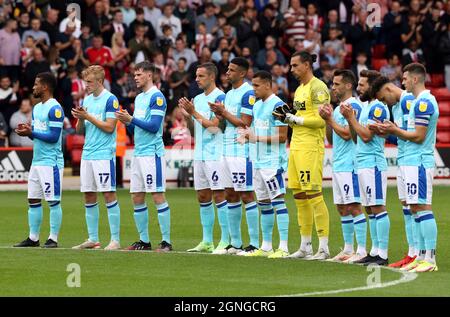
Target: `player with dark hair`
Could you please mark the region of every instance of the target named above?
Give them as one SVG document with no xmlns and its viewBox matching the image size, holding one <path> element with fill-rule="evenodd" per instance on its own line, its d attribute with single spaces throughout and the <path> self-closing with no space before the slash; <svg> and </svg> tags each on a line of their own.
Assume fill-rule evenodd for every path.
<svg viewBox="0 0 450 317">
<path fill-rule="evenodd" d="M 356 78 L 352 71 L 339 69 L 334 72 L 333 81 L 332 92 L 340 104 L 333 110 L 331 105 L 325 105 L 318 111 L 327 124 L 327 138 L 330 144 L 333 144 L 333 157 L 332 162 L 333 176 L 332 180 L 334 201 L 341 216 L 341 223 L 344 241 L 345 245 L 343 250 L 331 260 L 339 262 L 352 262 L 361 259 L 367 255 L 366 248 L 367 223 L 366 218 L 361 209 L 361 203 L 358 177 L 356 173 L 356 147 L 347 121 L 340 112 L 341 105 L 346 104 L 350 105 L 355 113 L 357 119 L 359 119 L 362 108 L 361 102 L 351 95 L 356 85 Z M 356 234 L 356 239 L 358 247 L 355 255 L 353 247 L 354 234 Z"/>
<path fill-rule="evenodd" d="M 330 102 L 329 92 L 326 84 L 313 75 L 313 64 L 318 56 L 303 51 L 292 54 L 290 63 L 292 73 L 301 84 L 296 90 L 293 107 L 278 107 L 273 113 L 276 117 L 292 126 L 293 132 L 290 149 L 288 168 L 288 184 L 293 190 L 296 205 L 301 237 L 301 244 L 298 251 L 288 257 L 295 258 L 305 258 L 313 260 L 324 260 L 329 258 L 328 240 L 329 230 L 329 216 L 327 207 L 323 198 L 322 187 L 322 176 L 324 152 L 325 122 L 319 115 L 319 107 Z M 313 256 L 311 240 L 313 223 L 313 218 L 316 223 L 316 229 L 319 240 L 318 252 Z"/>
<path fill-rule="evenodd" d="M 271 115 L 275 108 L 284 105 L 283 101 L 272 92 L 272 77 L 270 73 L 265 71 L 259 71 L 253 75 L 252 83 L 257 101 L 253 108 L 254 121 L 251 128 L 245 129 L 242 133 L 243 137 L 237 140 L 242 143 L 248 141 L 254 144 L 251 156 L 254 163 L 254 177 L 255 191 L 261 213 L 261 224 L 263 240 L 261 248 L 247 256 L 259 256 L 273 258 L 283 258 L 289 256 L 288 245 L 288 237 L 289 217 L 284 198 L 286 191 L 284 174 L 287 169 L 287 160 L 286 145 L 288 126 Z M 274 223 L 274 213 L 276 213 L 278 231 L 280 236 L 279 248 L 274 253 L 272 245 L 272 238 Z"/>
<path fill-rule="evenodd" d="M 226 192 L 226 199 L 228 203 L 228 213 L 229 229 L 231 237 L 231 244 L 219 253 L 226 254 L 236 254 L 243 255 L 257 251 L 259 244 L 259 214 L 253 193 L 253 164 L 249 157 L 249 143 L 239 144 L 236 140 L 238 136 L 238 129 L 243 128 L 250 127 L 253 119 L 253 107 L 256 101 L 252 86 L 244 81 L 249 69 L 249 63 L 244 57 L 236 57 L 230 63 L 226 75 L 233 88 L 227 92 L 224 103 L 217 102 L 215 103 L 210 103 L 211 110 L 218 116 L 226 121 L 226 126 L 224 134 L 224 147 L 223 151 L 224 159 L 224 184 Z M 246 217 L 250 239 L 249 245 L 244 249 L 242 244 L 241 229 L 242 207 L 241 200 L 245 205 Z"/>
<path fill-rule="evenodd" d="M 401 269 L 413 272 L 429 272 L 438 270 L 436 262 L 437 226 L 432 209 L 432 183 L 434 174 L 435 160 L 434 155 L 439 108 L 435 97 L 425 88 L 426 70 L 424 66 L 418 63 L 411 63 L 403 68 L 403 84 L 408 92 L 412 93 L 415 98 L 411 105 L 408 120 L 407 130 L 402 129 L 391 122 L 378 123 L 378 128 L 384 133 L 393 134 L 406 141 L 405 148 L 405 155 L 407 159 L 404 166 L 406 201 L 410 206 L 413 216 L 419 243 L 420 252 L 416 259 Z"/>
<path fill-rule="evenodd" d="M 191 101 L 184 97 L 179 100 L 179 105 L 195 121 L 194 132 L 195 138 L 194 161 L 194 185 L 200 205 L 200 217 L 203 230 L 203 239 L 197 246 L 186 251 L 190 252 L 218 252 L 225 249 L 230 243 L 227 214 L 227 203 L 223 183 L 223 159 L 222 136 L 219 129 L 219 120 L 211 110 L 208 103 L 223 102 L 225 98 L 225 94 L 221 90 L 217 88 L 215 83 L 218 73 L 217 67 L 212 63 L 204 63 L 197 67 L 196 74 L 196 81 L 200 89 L 203 89 L 203 93 L 198 95 Z M 215 215 L 213 198 L 217 208 L 218 218 L 221 230 L 221 239 L 216 249 L 214 249 L 213 235 L 213 231 L 215 220 Z"/>
<path fill-rule="evenodd" d="M 390 223 L 389 217 L 385 205 L 386 201 L 387 181 L 387 163 L 384 151 L 385 139 L 375 134 L 368 126 L 379 121 L 389 120 L 389 110 L 386 105 L 377 100 L 371 93 L 370 87 L 376 79 L 380 76 L 379 72 L 370 70 L 361 71 L 357 90 L 360 96 L 361 101 L 369 103 L 364 105 L 358 120 L 352 107 L 346 104 L 341 105 L 340 112 L 346 119 L 353 132 L 357 134 L 356 155 L 356 162 L 362 205 L 366 207 L 366 211 L 369 215 L 369 225 L 372 242 L 372 248 L 369 254 L 361 259 L 353 262 L 366 265 L 373 263 L 380 265 L 388 265 L 388 250 Z"/>
<path fill-rule="evenodd" d="M 50 235 L 43 248 L 56 248 L 62 220 L 61 195 L 64 161 L 62 150 L 62 132 L 64 117 L 64 113 L 60 104 L 52 97 L 56 86 L 56 79 L 52 73 L 46 72 L 37 74 L 33 88 L 33 96 L 41 101 L 33 107 L 31 125 L 27 123 L 21 123 L 15 131 L 19 136 L 27 136 L 34 140 L 33 145 L 33 158 L 28 179 L 28 200 L 29 204 L 28 219 L 30 231 L 27 239 L 13 247 L 36 247 L 40 245 L 39 241 L 40 227 L 42 222 L 43 212 L 41 200 L 45 199 L 48 203 L 50 208 Z"/>
<path fill-rule="evenodd" d="M 382 136 L 387 138 L 391 143 L 397 144 L 398 153 L 397 156 L 397 182 L 398 196 L 402 206 L 404 218 L 405 230 L 407 242 L 409 247 L 408 252 L 402 260 L 389 264 L 390 267 L 400 268 L 405 266 L 412 262 L 418 256 L 419 250 L 417 235 L 416 228 L 410 207 L 406 202 L 405 165 L 409 157 L 405 156 L 405 151 L 406 141 L 393 135 L 382 135 L 378 129 L 373 130 Z M 407 129 L 408 120 L 410 108 L 415 98 L 412 94 L 398 87 L 386 77 L 380 76 L 372 83 L 372 95 L 380 101 L 392 108 L 393 120 L 398 127 L 404 130 Z M 376 125 L 371 125 L 370 128 L 376 128 Z"/>
<path fill-rule="evenodd" d="M 134 130 L 135 147 L 131 167 L 130 191 L 134 207 L 134 219 L 141 239 L 129 246 L 127 250 L 151 250 L 151 245 L 148 230 L 148 210 L 145 199 L 146 193 L 150 193 L 158 213 L 158 220 L 162 236 L 162 241 L 156 250 L 166 252 L 172 250 L 170 235 L 170 209 L 165 197 L 165 168 L 164 145 L 162 139 L 164 118 L 167 108 L 166 99 L 159 89 L 153 83 L 153 76 L 157 68 L 147 60 L 135 65 L 134 77 L 137 87 L 143 91 L 136 96 L 133 117 L 125 110 L 115 113 L 116 118 Z"/>
</svg>

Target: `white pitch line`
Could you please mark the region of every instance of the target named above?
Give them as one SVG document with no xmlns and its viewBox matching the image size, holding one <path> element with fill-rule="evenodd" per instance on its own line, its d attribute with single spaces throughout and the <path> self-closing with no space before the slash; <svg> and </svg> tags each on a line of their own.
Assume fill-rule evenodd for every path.
<svg viewBox="0 0 450 317">
<path fill-rule="evenodd" d="M 294 294 L 288 295 L 280 295 L 277 297 L 302 297 L 324 295 L 329 295 L 350 292 L 361 291 L 365 291 L 369 290 L 389 287 L 398 285 L 399 284 L 411 282 L 417 278 L 417 273 L 413 273 L 405 271 L 401 271 L 393 268 L 385 267 L 380 266 L 380 268 L 387 270 L 394 271 L 392 272 L 402 273 L 402 277 L 400 279 L 388 282 L 371 285 L 368 285 L 359 287 L 342 289 L 335 290 L 314 292 Z"/>
<path fill-rule="evenodd" d="M 275 295 L 275 297 L 302 297 L 324 295 L 329 295 L 350 292 L 361 291 L 365 291 L 374 289 L 385 288 L 398 285 L 404 283 L 411 282 L 417 278 L 417 273 L 413 273 L 387 267 L 379 266 L 383 269 L 403 274 L 401 278 L 397 280 L 376 284 L 372 285 L 368 285 L 359 287 L 324 291 L 303 293 L 284 295 Z M 215 254 L 208 253 L 194 252 L 180 251 L 158 252 L 153 250 L 149 251 L 142 251 L 126 250 L 122 249 L 120 250 L 104 251 L 107 252 L 123 252 L 137 254 L 145 254 L 150 253 L 157 254 L 164 253 L 162 254 L 168 253 L 198 255 L 207 255 L 211 256 Z M 85 251 L 96 252 L 94 251 L 100 252 L 105 250 L 100 249 L 74 250 L 76 249 L 59 247 L 52 249 L 45 249 L 48 250 L 69 250 L 77 252 L 81 252 Z M 36 250 L 43 249 L 38 247 L 28 248 L 17 248 L 10 246 L 0 246 L 0 249 L 32 250 Z"/>
</svg>

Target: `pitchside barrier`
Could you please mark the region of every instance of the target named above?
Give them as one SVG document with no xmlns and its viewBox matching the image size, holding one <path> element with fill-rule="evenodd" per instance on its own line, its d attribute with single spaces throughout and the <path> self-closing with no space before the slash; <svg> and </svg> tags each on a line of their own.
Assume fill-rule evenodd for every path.
<svg viewBox="0 0 450 317">
<path fill-rule="evenodd" d="M 14 148 L 0 148 L 0 184 L 22 183 L 26 183 L 28 179 L 28 175 L 32 160 L 32 148 Z M 179 182 L 180 169 L 187 170 L 191 170 L 193 166 L 193 148 L 189 146 L 178 147 L 174 146 L 172 147 L 166 147 L 166 168 L 167 182 L 172 183 Z M 448 146 L 438 146 L 435 151 L 436 166 L 435 173 L 435 178 L 450 179 L 450 145 Z M 397 171 L 397 147 L 386 146 L 385 152 L 388 164 L 388 178 L 395 179 Z M 325 148 L 325 154 L 323 176 L 325 180 L 330 180 L 332 176 L 332 148 Z M 131 160 L 133 153 L 133 148 L 128 148 L 123 159 L 123 180 L 129 183 L 131 168 Z"/>
</svg>

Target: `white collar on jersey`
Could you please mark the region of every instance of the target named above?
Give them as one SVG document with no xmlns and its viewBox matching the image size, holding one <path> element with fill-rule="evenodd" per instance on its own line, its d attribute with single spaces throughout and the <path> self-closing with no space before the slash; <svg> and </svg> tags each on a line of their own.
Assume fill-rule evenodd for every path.
<svg viewBox="0 0 450 317">
<path fill-rule="evenodd" d="M 275 97 L 275 94 L 272 93 L 267 99 L 262 102 L 266 103 L 271 100 L 271 99 Z"/>
<path fill-rule="evenodd" d="M 157 88 L 154 84 L 152 87 L 151 85 L 151 88 L 144 92 L 144 94 L 148 94 L 152 92 L 153 90 L 157 90 Z"/>
<path fill-rule="evenodd" d="M 346 104 L 350 102 L 350 100 L 354 98 L 352 95 L 351 97 L 350 97 L 344 101 L 340 103 L 342 104 Z"/>
<path fill-rule="evenodd" d="M 417 99 L 419 99 L 421 96 L 422 95 L 426 93 L 430 93 L 430 90 L 424 89 L 426 90 L 424 90 L 420 93 L 419 94 L 416 98 Z"/>
<path fill-rule="evenodd" d="M 107 88 L 104 88 L 101 93 L 97 96 L 96 97 L 93 93 L 92 95 L 94 99 L 97 99 L 102 97 L 103 95 L 104 94 L 105 94 L 107 90 L 105 89 Z"/>
</svg>

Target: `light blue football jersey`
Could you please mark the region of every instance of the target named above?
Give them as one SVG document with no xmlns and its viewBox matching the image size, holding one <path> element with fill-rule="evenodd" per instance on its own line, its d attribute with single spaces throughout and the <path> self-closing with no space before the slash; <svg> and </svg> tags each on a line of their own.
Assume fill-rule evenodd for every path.
<svg viewBox="0 0 450 317">
<path fill-rule="evenodd" d="M 135 101 L 135 109 L 133 115 L 135 118 L 149 122 L 153 116 L 161 116 L 164 118 L 166 112 L 167 106 L 166 100 L 164 96 L 156 86 L 152 86 L 147 92 L 143 92 L 137 95 Z M 152 133 L 137 126 L 134 129 L 134 138 L 135 143 L 134 156 L 139 157 L 156 155 L 160 157 L 164 154 L 163 131 L 164 119 L 163 119 L 157 133 Z"/>
<path fill-rule="evenodd" d="M 385 139 L 375 134 L 370 142 L 366 143 L 358 136 L 357 138 L 356 155 L 357 169 L 376 167 L 381 171 L 387 171 L 387 161 L 384 153 Z M 363 106 L 360 117 L 359 123 L 365 127 L 376 122 L 375 120 L 382 121 L 390 119 L 390 114 L 387 106 L 379 101 L 377 100 L 372 100 L 367 106 Z"/>
<path fill-rule="evenodd" d="M 333 163 L 332 167 L 334 172 L 352 172 L 357 169 L 355 165 L 356 157 L 356 146 L 352 139 L 347 141 L 341 138 L 334 130 L 332 136 L 333 146 L 332 150 L 333 156 Z M 343 103 L 351 105 L 355 113 L 356 119 L 359 121 L 362 110 L 362 104 L 357 98 L 352 97 L 343 102 Z M 333 116 L 334 121 L 338 124 L 342 126 L 348 126 L 348 122 L 342 115 L 340 112 L 340 105 L 334 109 Z"/>
<path fill-rule="evenodd" d="M 426 168 L 434 168 L 435 166 L 434 150 L 435 150 L 437 124 L 439 116 L 439 109 L 438 104 L 434 96 L 430 92 L 428 89 L 419 94 L 411 106 L 408 123 L 408 131 L 415 131 L 415 126 L 428 126 L 425 139 L 422 143 L 415 143 L 410 141 L 406 141 L 405 150 L 405 157 L 408 159 L 403 163 L 408 166 L 418 166 L 422 165 Z"/>
<path fill-rule="evenodd" d="M 403 91 L 401 95 L 400 101 L 395 105 L 392 108 L 393 119 L 397 126 L 404 130 L 407 130 L 407 126 L 410 107 L 411 109 L 411 104 L 415 98 L 413 94 Z M 398 151 L 397 160 L 397 166 L 403 166 L 406 159 L 405 153 L 405 149 L 406 141 L 401 139 L 402 138 L 397 138 L 397 147 Z"/>
<path fill-rule="evenodd" d="M 85 120 L 85 143 L 83 147 L 82 159 L 87 160 L 108 160 L 115 159 L 116 153 L 116 127 L 113 133 L 107 133 L 98 128 L 87 120 Z M 82 105 L 90 115 L 101 121 L 106 121 L 106 119 L 111 118 L 115 119 L 114 113 L 119 110 L 119 103 L 116 97 L 112 93 L 105 89 L 96 97 L 92 94 L 88 95 L 83 101 Z"/>
<path fill-rule="evenodd" d="M 223 153 L 222 138 L 222 133 L 212 133 L 201 125 L 201 123 L 194 119 L 195 143 L 194 160 L 205 161 L 216 161 L 220 159 Z M 204 93 L 197 95 L 194 99 L 195 110 L 205 118 L 211 120 L 216 117 L 209 107 L 208 102 L 214 103 L 219 102 L 223 103 L 225 99 L 225 93 L 217 88 L 207 95 Z"/>
<path fill-rule="evenodd" d="M 243 83 L 239 88 L 233 89 L 227 92 L 224 103 L 226 110 L 238 118 L 241 118 L 242 113 L 253 117 L 253 105 L 255 104 L 256 100 L 252 86 L 247 83 Z M 224 136 L 224 147 L 223 152 L 224 156 L 239 157 L 248 157 L 249 153 L 249 144 L 247 143 L 242 145 L 235 141 L 238 136 L 237 127 L 227 121 Z"/>
<path fill-rule="evenodd" d="M 277 134 L 277 127 L 288 125 L 286 124 L 274 119 L 272 113 L 275 108 L 285 103 L 279 97 L 273 94 L 264 101 L 258 100 L 253 107 L 253 119 L 252 126 L 256 136 L 271 136 Z M 269 144 L 265 142 L 256 142 L 254 147 L 251 147 L 251 153 L 250 157 L 256 169 L 282 169 L 287 172 L 287 158 L 286 143 L 277 143 Z"/>
<path fill-rule="evenodd" d="M 40 102 L 33 107 L 32 116 L 32 130 L 37 132 L 48 133 L 51 127 L 63 128 L 64 114 L 62 107 L 53 97 L 44 103 Z M 58 141 L 55 143 L 50 143 L 34 138 L 33 143 L 33 156 L 32 165 L 39 166 L 58 166 L 58 168 L 64 168 L 64 162 L 62 150 L 62 130 L 61 130 Z"/>
</svg>

